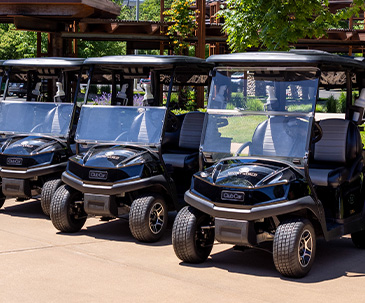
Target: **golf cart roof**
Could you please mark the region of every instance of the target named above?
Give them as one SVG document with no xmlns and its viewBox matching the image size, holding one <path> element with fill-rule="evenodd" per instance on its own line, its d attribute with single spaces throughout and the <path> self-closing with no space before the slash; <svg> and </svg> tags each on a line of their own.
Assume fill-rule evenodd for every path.
<svg viewBox="0 0 365 303">
<path fill-rule="evenodd" d="M 183 85 L 187 84 L 194 85 L 206 85 L 209 77 L 209 73 L 215 64 L 211 63 L 207 63 L 205 59 L 186 56 L 145 55 L 123 55 L 119 56 L 108 56 L 92 58 L 89 58 L 84 61 L 84 65 L 88 66 L 93 65 L 95 66 L 93 77 L 99 81 L 104 82 L 102 78 L 104 73 L 109 74 L 116 70 L 118 74 L 122 74 L 124 79 L 144 78 L 148 78 L 151 72 L 156 72 L 159 76 L 156 75 L 159 80 L 159 83 L 168 85 L 170 81 L 172 72 L 174 69 L 174 85 Z"/>
<path fill-rule="evenodd" d="M 109 56 L 90 58 L 86 59 L 84 62 L 85 65 L 89 64 L 102 65 L 107 65 L 111 68 L 118 68 L 122 66 L 130 67 L 131 66 L 140 66 L 154 68 L 166 68 L 170 66 L 197 66 L 195 65 L 210 66 L 211 64 L 206 64 L 206 60 L 200 58 L 185 56 L 177 56 L 155 55 L 126 55 L 122 56 Z"/>
<path fill-rule="evenodd" d="M 41 58 L 30 58 L 16 59 L 6 60 L 3 64 L 4 66 L 8 66 L 12 67 L 17 70 L 22 71 L 26 71 L 30 69 L 45 68 L 60 68 L 68 70 L 78 69 L 83 64 L 84 60 L 83 58 L 74 58 L 52 57 L 43 57 Z"/>
<path fill-rule="evenodd" d="M 322 70 L 346 70 L 350 69 L 355 70 L 365 70 L 365 63 L 361 62 L 361 60 L 356 60 L 350 57 L 345 57 L 328 53 L 323 51 L 311 50 L 292 50 L 288 52 L 281 51 L 269 52 L 254 52 L 238 53 L 217 55 L 213 55 L 208 58 L 207 62 L 215 63 L 216 65 L 243 66 L 282 66 L 314 66 L 318 67 Z"/>
</svg>

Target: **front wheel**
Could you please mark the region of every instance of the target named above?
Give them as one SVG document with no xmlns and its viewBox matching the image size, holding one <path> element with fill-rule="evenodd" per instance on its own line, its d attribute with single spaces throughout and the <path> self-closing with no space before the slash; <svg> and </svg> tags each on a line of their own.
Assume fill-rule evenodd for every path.
<svg viewBox="0 0 365 303">
<path fill-rule="evenodd" d="M 357 248 L 365 249 L 365 231 L 363 230 L 364 231 L 360 231 L 352 233 L 351 236 L 352 241 Z"/>
<path fill-rule="evenodd" d="M 0 208 L 4 205 L 6 198 L 6 197 L 3 193 L 0 187 Z M 1 182 L 0 185 L 1 187 Z"/>
<path fill-rule="evenodd" d="M 52 199 L 50 210 L 50 214 L 51 220 L 55 228 L 63 232 L 76 232 L 80 230 L 86 222 L 87 216 L 83 208 L 83 204 L 81 201 L 81 193 L 75 190 L 67 185 L 61 185 L 56 191 Z"/>
<path fill-rule="evenodd" d="M 192 263 L 200 263 L 205 261 L 211 253 L 214 241 L 214 230 L 212 227 L 212 221 L 211 217 L 190 206 L 186 206 L 180 210 L 175 219 L 172 232 L 172 242 L 175 253 L 178 258 L 185 262 Z"/>
<path fill-rule="evenodd" d="M 303 277 L 309 272 L 313 264 L 315 255 L 316 245 L 316 237 L 314 229 L 310 221 L 306 219 L 302 219 L 298 218 L 285 221 L 279 225 L 275 233 L 273 245 L 273 257 L 276 269 L 283 275 L 285 276 L 298 278 Z"/>
<path fill-rule="evenodd" d="M 52 198 L 56 191 L 62 184 L 62 183 L 61 179 L 57 178 L 53 179 L 50 179 L 45 182 L 42 188 L 41 195 L 41 206 L 43 211 L 45 215 L 50 216 L 50 207 Z"/>
<path fill-rule="evenodd" d="M 167 206 L 165 200 L 161 196 L 155 195 L 145 195 L 147 196 L 142 196 L 134 200 L 131 206 L 129 217 L 129 224 L 130 230 L 133 236 L 138 240 L 144 242 L 155 242 L 161 238 L 167 226 L 168 216 L 168 211 Z"/>
</svg>

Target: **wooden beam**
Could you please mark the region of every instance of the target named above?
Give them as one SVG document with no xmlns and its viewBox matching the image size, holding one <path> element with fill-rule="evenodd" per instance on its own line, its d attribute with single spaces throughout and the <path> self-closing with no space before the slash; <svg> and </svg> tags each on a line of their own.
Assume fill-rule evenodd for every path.
<svg viewBox="0 0 365 303">
<path fill-rule="evenodd" d="M 16 29 L 21 30 L 33 31 L 48 32 L 53 32 L 62 31 L 64 30 L 64 26 L 63 24 L 49 19 L 37 18 L 25 16 L 20 16 L 22 17 L 14 17 L 14 24 L 16 28 Z"/>
<path fill-rule="evenodd" d="M 54 10 L 56 13 L 51 15 L 57 15 L 60 6 L 67 7 L 70 9 L 80 8 L 83 9 L 86 7 L 93 9 L 98 10 L 98 15 L 107 18 L 116 18 L 120 13 L 120 6 L 116 5 L 116 4 L 109 0 L 62 0 L 64 1 L 56 0 L 16 0 L 12 1 L 6 0 L 0 0 L 0 15 L 4 15 L 15 14 L 13 10 L 25 9 L 31 11 L 38 10 L 38 6 L 47 11 Z M 13 12 L 8 13 L 9 9 Z"/>
<path fill-rule="evenodd" d="M 94 13 L 94 9 L 83 5 L 69 5 L 63 4 L 55 5 L 33 4 L 1 5 L 0 3 L 0 16 L 25 16 L 46 17 L 71 18 L 84 18 L 89 16 Z"/>
</svg>

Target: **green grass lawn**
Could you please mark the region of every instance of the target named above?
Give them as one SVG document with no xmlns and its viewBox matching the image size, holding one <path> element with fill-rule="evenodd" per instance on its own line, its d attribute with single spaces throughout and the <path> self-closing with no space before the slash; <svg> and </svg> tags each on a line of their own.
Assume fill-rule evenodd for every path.
<svg viewBox="0 0 365 303">
<path fill-rule="evenodd" d="M 259 124 L 267 119 L 267 117 L 263 115 L 261 116 L 231 116 L 226 117 L 228 121 L 228 125 L 220 128 L 219 131 L 222 137 L 228 137 L 232 138 L 232 142 L 237 143 L 243 143 L 251 140 L 254 132 L 258 124 Z"/>
</svg>

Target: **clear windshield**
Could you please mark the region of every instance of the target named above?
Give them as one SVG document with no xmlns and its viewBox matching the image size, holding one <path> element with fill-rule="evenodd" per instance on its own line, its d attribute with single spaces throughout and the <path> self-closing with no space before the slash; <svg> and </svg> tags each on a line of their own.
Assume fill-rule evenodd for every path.
<svg viewBox="0 0 365 303">
<path fill-rule="evenodd" d="M 67 103 L 56 103 L 9 101 L 2 101 L 0 104 L 0 133 L 11 134 L 40 134 L 66 138 L 69 133 L 69 129 L 74 105 Z"/>
<path fill-rule="evenodd" d="M 116 106 L 106 106 L 84 105 L 82 107 L 75 138 L 78 143 L 109 143 L 113 142 L 124 143 L 147 144 L 156 144 L 160 143 L 161 139 L 166 109 L 165 107 L 138 107 Z"/>
<path fill-rule="evenodd" d="M 295 158 L 300 159 L 304 157 L 307 151 L 318 86 L 318 74 L 317 70 L 278 68 L 274 69 L 262 68 L 253 70 L 233 68 L 217 69 L 213 79 L 208 106 L 207 123 L 202 147 L 205 154 L 214 161 L 222 157 L 236 154 L 244 156 L 257 156 L 286 158 L 291 161 Z"/>
</svg>

